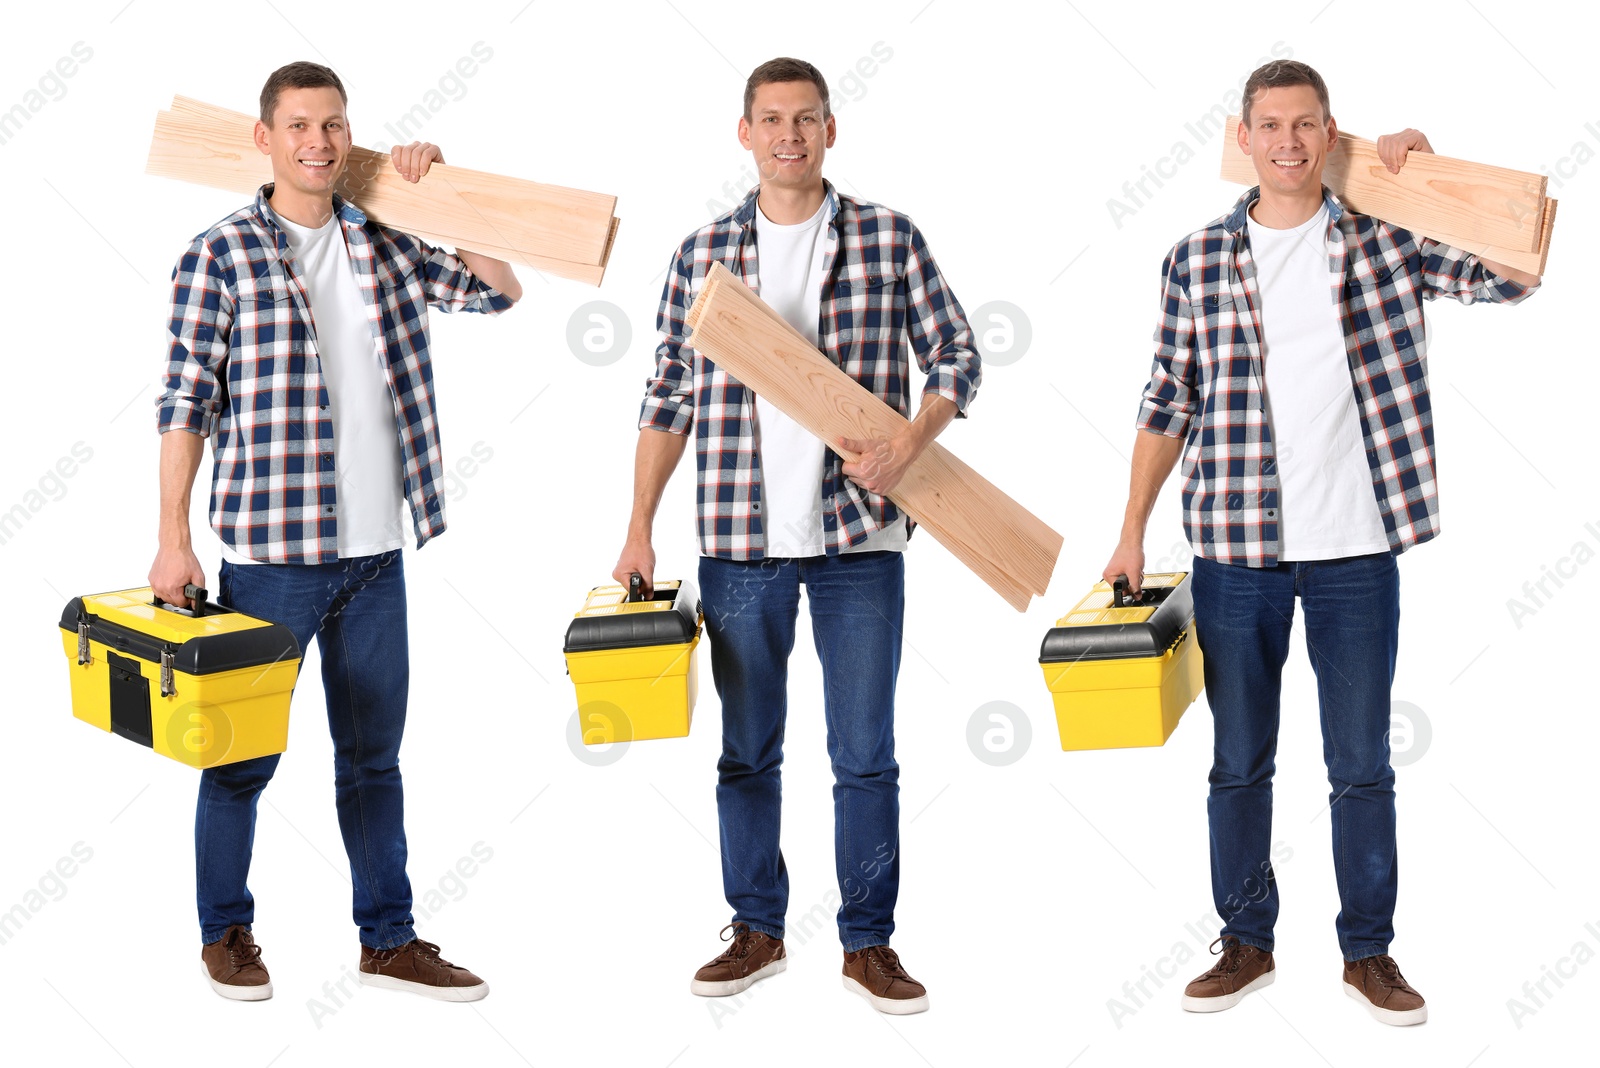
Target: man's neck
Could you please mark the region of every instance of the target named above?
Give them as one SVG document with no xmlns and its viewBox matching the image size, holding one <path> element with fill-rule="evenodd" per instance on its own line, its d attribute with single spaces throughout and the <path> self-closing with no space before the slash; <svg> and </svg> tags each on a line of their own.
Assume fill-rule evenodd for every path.
<svg viewBox="0 0 1600 1068">
<path fill-rule="evenodd" d="M 267 200 L 275 214 L 290 222 L 315 229 L 324 226 L 334 214 L 331 195 L 326 197 L 306 196 L 286 187 L 281 183 L 276 183 L 273 194 Z"/>
<path fill-rule="evenodd" d="M 1292 229 L 1312 219 L 1323 206 L 1324 200 L 1319 186 L 1315 195 L 1287 197 L 1275 193 L 1269 189 L 1263 188 L 1258 198 L 1249 210 L 1250 217 L 1261 225 L 1273 229 Z"/>
<path fill-rule="evenodd" d="M 792 189 L 763 185 L 758 196 L 758 206 L 763 215 L 772 222 L 781 225 L 793 225 L 806 222 L 819 210 L 825 198 L 825 189 L 820 180 L 815 186 L 799 189 Z"/>
</svg>

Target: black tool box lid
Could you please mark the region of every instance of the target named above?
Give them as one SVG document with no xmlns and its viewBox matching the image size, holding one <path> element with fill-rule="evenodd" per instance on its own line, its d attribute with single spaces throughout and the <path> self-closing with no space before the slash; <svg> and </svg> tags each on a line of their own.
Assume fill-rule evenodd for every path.
<svg viewBox="0 0 1600 1068">
<path fill-rule="evenodd" d="M 1193 621 L 1193 607 L 1189 573 L 1176 573 L 1168 575 L 1146 575 L 1140 601 L 1120 604 L 1116 591 L 1102 582 L 1046 634 L 1040 651 L 1040 663 L 1055 663 L 1157 657 L 1163 655 Z"/>
<path fill-rule="evenodd" d="M 628 590 L 620 586 L 601 586 L 591 591 L 582 610 L 568 626 L 563 652 L 569 653 L 687 643 L 695 638 L 699 630 L 701 606 L 694 585 L 687 580 L 656 583 L 649 598 L 630 600 Z"/>
<path fill-rule="evenodd" d="M 206 675 L 247 668 L 267 666 L 285 660 L 299 661 L 301 652 L 296 638 L 288 627 L 247 616 L 208 601 L 199 616 L 152 607 L 147 591 L 124 591 L 114 594 L 75 597 L 66 604 L 60 619 L 60 629 L 76 634 L 81 623 L 86 625 L 88 638 L 120 653 L 159 664 L 164 652 L 172 652 L 174 670 L 192 675 Z"/>
</svg>

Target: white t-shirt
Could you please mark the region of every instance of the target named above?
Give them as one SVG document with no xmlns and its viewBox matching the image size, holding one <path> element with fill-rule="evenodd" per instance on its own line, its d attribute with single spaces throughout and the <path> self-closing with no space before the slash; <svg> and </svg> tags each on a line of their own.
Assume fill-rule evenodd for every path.
<svg viewBox="0 0 1600 1068">
<path fill-rule="evenodd" d="M 328 392 L 336 481 L 337 550 L 341 558 L 367 556 L 400 548 L 404 545 L 402 459 L 393 397 L 383 366 L 385 355 L 382 341 L 374 337 L 367 306 L 360 292 L 337 215 L 319 228 L 306 227 L 275 214 L 275 220 L 286 233 L 295 272 L 305 286 L 311 309 L 323 381 Z M 253 563 L 224 545 L 223 558 L 235 563 Z"/>
<path fill-rule="evenodd" d="M 1374 491 L 1340 322 L 1334 278 L 1330 275 L 1326 236 L 1329 215 L 1325 204 L 1311 220 L 1290 229 L 1272 229 L 1248 217 L 1249 237 L 1261 301 L 1266 405 L 1281 489 L 1279 509 L 1280 559 L 1286 561 L 1324 560 L 1390 551 Z"/>
<path fill-rule="evenodd" d="M 821 556 L 826 552 L 822 523 L 822 482 L 826 447 L 822 441 L 757 394 L 755 401 L 755 431 L 760 463 L 767 558 Z M 825 203 L 810 219 L 798 224 L 778 225 L 765 217 L 758 204 L 755 216 L 761 298 L 814 345 L 817 341 L 826 243 L 823 239 Z M 903 520 L 842 551 L 903 550 L 906 545 L 906 525 Z"/>
</svg>

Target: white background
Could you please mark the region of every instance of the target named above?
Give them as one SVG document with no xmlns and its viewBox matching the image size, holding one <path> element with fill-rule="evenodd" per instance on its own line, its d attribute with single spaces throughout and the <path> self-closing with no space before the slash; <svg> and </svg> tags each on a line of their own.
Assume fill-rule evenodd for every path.
<svg viewBox="0 0 1600 1068">
<path fill-rule="evenodd" d="M 0 1043 L 12 1063 L 318 1065 L 399 1054 L 419 1063 L 697 1065 L 738 1063 L 1055 1064 L 1275 1063 L 1497 1065 L 1592 1061 L 1600 924 L 1591 796 L 1597 737 L 1589 674 L 1598 564 L 1584 562 L 1517 624 L 1506 603 L 1600 532 L 1586 428 L 1593 424 L 1593 281 L 1585 281 L 1599 168 L 1567 158 L 1600 150 L 1589 33 L 1540 4 L 1404 5 L 1315 0 L 1249 6 L 898 2 L 769 6 L 698 3 L 338 5 L 290 0 L 228 6 L 113 2 L 35 8 L 0 41 L 0 110 L 18 102 L 80 40 L 93 54 L 0 149 L 9 389 L 0 508 L 44 502 L 0 548 L 12 609 L 3 617 L 9 680 L 0 911 L 21 903 L 28 921 L 0 946 Z M 603 290 L 525 273 L 526 301 L 499 319 L 434 317 L 442 437 L 452 465 L 480 446 L 493 456 L 453 487 L 449 535 L 408 559 L 414 688 L 403 764 L 420 932 L 489 980 L 493 996 L 470 1008 L 364 989 L 336 1005 L 324 994 L 358 959 L 314 654 L 294 703 L 290 748 L 261 808 L 252 887 L 277 997 L 261 1005 L 224 1003 L 199 976 L 191 862 L 195 773 L 71 719 L 56 619 L 69 596 L 142 584 L 156 545 L 156 396 L 170 268 L 190 237 L 240 205 L 241 197 L 142 174 L 154 114 L 177 92 L 249 112 L 269 70 L 294 58 L 328 61 L 347 79 L 356 141 L 371 146 L 481 40 L 494 54 L 422 128 L 453 163 L 618 194 L 622 228 Z M 1403 872 L 1394 955 L 1431 1004 L 1426 1027 L 1389 1030 L 1343 996 L 1314 684 L 1298 640 L 1286 676 L 1274 836 L 1283 850 L 1277 985 L 1220 1017 L 1180 1012 L 1181 984 L 1206 966 L 1208 711 L 1197 702 L 1164 749 L 1063 754 L 1035 656 L 1045 630 L 1096 578 L 1116 539 L 1163 255 L 1177 238 L 1225 212 L 1241 191 L 1215 178 L 1220 143 L 1186 131 L 1278 45 L 1324 73 L 1341 123 L 1368 138 L 1414 124 L 1445 154 L 1566 175 L 1545 290 L 1519 308 L 1434 306 L 1429 325 L 1445 534 L 1404 559 L 1402 652 L 1394 692 L 1432 726 L 1427 746 L 1397 740 Z M 662 273 L 676 244 L 751 183 L 734 133 L 745 73 L 780 53 L 810 58 L 833 80 L 840 135 L 825 168 L 839 188 L 911 214 L 995 358 L 970 416 L 944 442 L 1066 535 L 1050 596 L 1017 615 L 924 534 L 912 542 L 899 719 L 904 869 L 895 945 L 933 999 L 923 1017 L 883 1019 L 840 988 L 832 919 L 799 938 L 800 917 L 836 901 L 818 669 L 804 628 L 791 667 L 784 845 L 792 876 L 790 972 L 733 1002 L 706 1002 L 685 991 L 723 924 L 713 797 L 719 713 L 708 670 L 691 738 L 633 745 L 603 767 L 578 760 L 565 735 L 575 705 L 560 640 L 587 587 L 607 580 L 625 532 L 638 400 L 650 367 Z M 656 527 L 660 576 L 693 576 L 692 466 L 671 484 Z M 567 342 L 568 319 L 594 299 L 621 308 L 632 343 L 603 367 L 580 361 Z M 968 720 L 988 702 L 1009 702 L 1021 759 L 993 767 L 968 748 Z M 1117 226 L 1106 203 L 1181 143 L 1198 153 Z M 1171 485 L 1150 525 L 1150 570 L 1187 560 Z M 987 301 L 1014 303 L 1031 323 L 1027 349 L 983 315 Z M 80 441 L 93 452 L 68 480 L 39 482 Z M 196 493 L 197 544 L 215 582 L 202 486 Z M 65 880 L 47 874 L 77 845 L 93 855 Z M 466 880 L 452 873 L 478 842 L 493 855 Z"/>
</svg>

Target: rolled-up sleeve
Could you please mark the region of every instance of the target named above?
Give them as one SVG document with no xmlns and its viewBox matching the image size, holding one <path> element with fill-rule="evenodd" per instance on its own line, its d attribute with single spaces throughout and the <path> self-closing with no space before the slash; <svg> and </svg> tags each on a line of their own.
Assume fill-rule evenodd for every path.
<svg viewBox="0 0 1600 1068">
<path fill-rule="evenodd" d="M 944 281 L 920 232 L 912 225 L 903 282 L 906 288 L 907 328 L 919 368 L 928 377 L 921 392 L 924 401 L 933 396 L 943 397 L 956 405 L 958 416 L 963 417 L 981 382 L 981 358 L 976 348 L 972 332 L 959 303 Z"/>
<path fill-rule="evenodd" d="M 1525 287 L 1509 279 L 1503 278 L 1487 268 L 1478 256 L 1428 238 L 1421 238 L 1420 243 L 1423 277 L 1423 296 L 1430 300 L 1444 295 L 1468 305 L 1478 301 L 1511 304 L 1516 304 L 1537 290 L 1538 286 Z"/>
<path fill-rule="evenodd" d="M 169 316 L 169 353 L 163 393 L 158 399 L 158 429 L 163 433 L 177 428 L 209 437 L 219 419 L 235 305 L 217 258 L 203 237 L 197 237 L 175 266 Z"/>
<path fill-rule="evenodd" d="M 657 329 L 661 338 L 656 350 L 655 373 L 648 379 L 638 421 L 639 429 L 655 429 L 682 435 L 689 433 L 694 420 L 693 373 L 694 350 L 686 341 L 686 316 L 692 300 L 692 275 L 688 266 L 691 247 L 687 244 L 678 253 L 668 274 L 657 319 Z"/>
<path fill-rule="evenodd" d="M 511 299 L 476 276 L 459 256 L 454 253 L 431 245 L 413 236 L 390 231 L 390 235 L 412 263 L 422 283 L 428 304 L 446 314 L 462 311 L 497 315 L 513 306 Z"/>
<path fill-rule="evenodd" d="M 1181 438 L 1187 434 L 1196 411 L 1197 373 L 1194 327 L 1189 300 L 1186 273 L 1179 268 L 1179 250 L 1175 248 L 1162 265 L 1163 280 L 1157 326 L 1154 333 L 1155 353 L 1150 380 L 1145 388 L 1136 424 L 1139 429 Z"/>
</svg>

